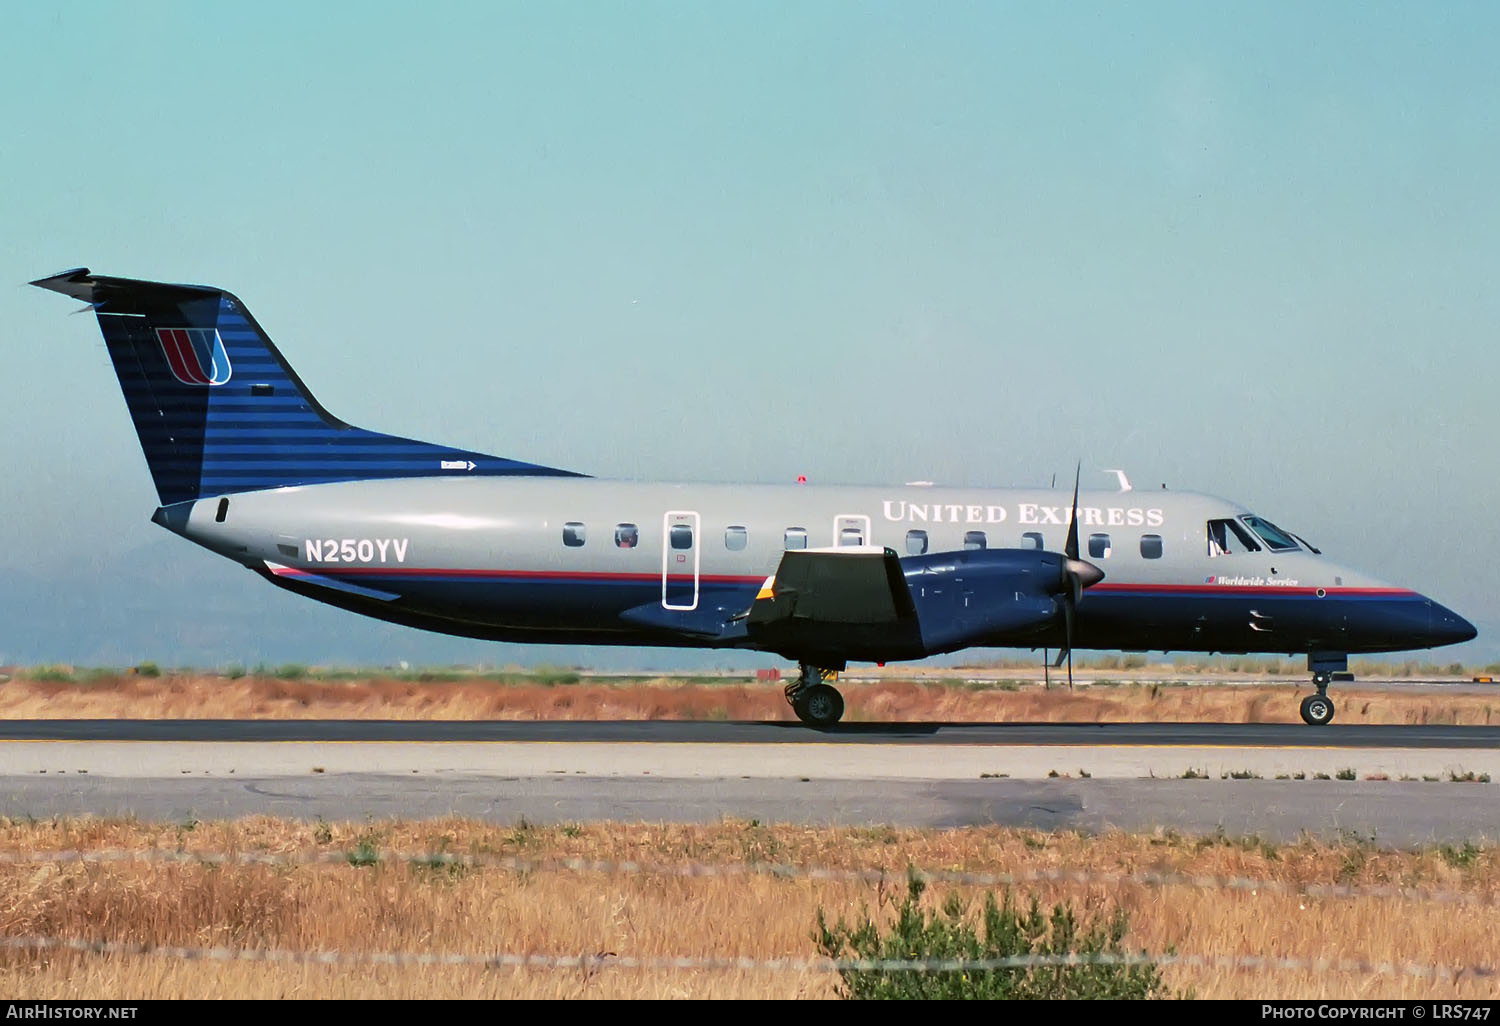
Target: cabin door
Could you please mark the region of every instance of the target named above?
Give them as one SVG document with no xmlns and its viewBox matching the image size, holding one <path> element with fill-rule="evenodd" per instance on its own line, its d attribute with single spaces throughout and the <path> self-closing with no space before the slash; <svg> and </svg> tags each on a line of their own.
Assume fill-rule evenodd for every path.
<svg viewBox="0 0 1500 1026">
<path fill-rule="evenodd" d="M 694 511 L 669 511 L 664 514 L 663 528 L 662 583 L 662 604 L 664 608 L 676 610 L 694 610 L 698 605 L 701 543 L 699 514 Z"/>
</svg>

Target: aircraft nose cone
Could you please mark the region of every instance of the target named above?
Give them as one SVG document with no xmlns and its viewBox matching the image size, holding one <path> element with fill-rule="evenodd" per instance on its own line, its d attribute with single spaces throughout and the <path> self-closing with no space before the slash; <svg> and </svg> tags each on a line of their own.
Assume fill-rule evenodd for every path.
<svg viewBox="0 0 1500 1026">
<path fill-rule="evenodd" d="M 1429 645 L 1433 647 L 1465 642 L 1477 638 L 1477 629 L 1466 619 L 1436 602 L 1430 602 L 1430 610 L 1428 631 L 1429 635 Z"/>
</svg>

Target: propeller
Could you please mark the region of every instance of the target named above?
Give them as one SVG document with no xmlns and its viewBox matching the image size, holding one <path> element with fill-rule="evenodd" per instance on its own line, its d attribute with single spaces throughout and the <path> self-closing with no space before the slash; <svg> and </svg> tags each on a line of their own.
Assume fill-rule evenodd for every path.
<svg viewBox="0 0 1500 1026">
<path fill-rule="evenodd" d="M 1064 550 L 1066 558 L 1063 565 L 1064 586 L 1063 601 L 1065 643 L 1052 667 L 1060 667 L 1066 658 L 1069 687 L 1073 688 L 1072 663 L 1072 654 L 1076 605 L 1082 596 L 1083 590 L 1102 580 L 1106 576 L 1100 568 L 1080 558 L 1078 530 L 1078 499 L 1081 465 L 1081 460 L 1075 469 L 1075 486 L 1072 500 L 1070 521 Z"/>
</svg>

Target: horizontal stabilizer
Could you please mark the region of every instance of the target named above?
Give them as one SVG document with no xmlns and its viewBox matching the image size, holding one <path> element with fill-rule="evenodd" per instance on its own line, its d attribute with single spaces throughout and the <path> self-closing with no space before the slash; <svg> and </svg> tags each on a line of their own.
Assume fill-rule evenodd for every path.
<svg viewBox="0 0 1500 1026">
<path fill-rule="evenodd" d="M 264 560 L 267 569 L 273 575 L 284 580 L 299 582 L 381 601 L 392 601 L 401 597 L 397 594 L 357 585 L 330 577 Z"/>
<path fill-rule="evenodd" d="M 85 267 L 73 269 L 33 281 L 29 284 L 77 299 L 95 306 L 114 300 L 126 301 L 151 297 L 160 299 L 217 296 L 221 291 L 211 287 L 155 282 L 142 280 L 95 275 Z"/>
</svg>

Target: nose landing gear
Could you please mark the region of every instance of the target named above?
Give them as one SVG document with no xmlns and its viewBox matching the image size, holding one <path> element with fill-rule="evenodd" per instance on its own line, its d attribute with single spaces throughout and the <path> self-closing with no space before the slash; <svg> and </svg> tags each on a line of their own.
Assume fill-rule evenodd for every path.
<svg viewBox="0 0 1500 1026">
<path fill-rule="evenodd" d="M 1319 726 L 1325 725 L 1333 720 L 1335 705 L 1327 695 L 1327 688 L 1332 679 L 1331 672 L 1321 671 L 1314 674 L 1313 683 L 1317 690 L 1316 694 L 1303 699 L 1300 708 L 1300 715 L 1307 724 Z"/>
<path fill-rule="evenodd" d="M 800 720 L 808 726 L 821 729 L 831 727 L 841 719 L 845 706 L 842 696 L 838 690 L 824 681 L 834 678 L 834 671 L 827 671 L 803 662 L 799 678 L 785 687 L 784 692 L 789 703 Z"/>
</svg>

